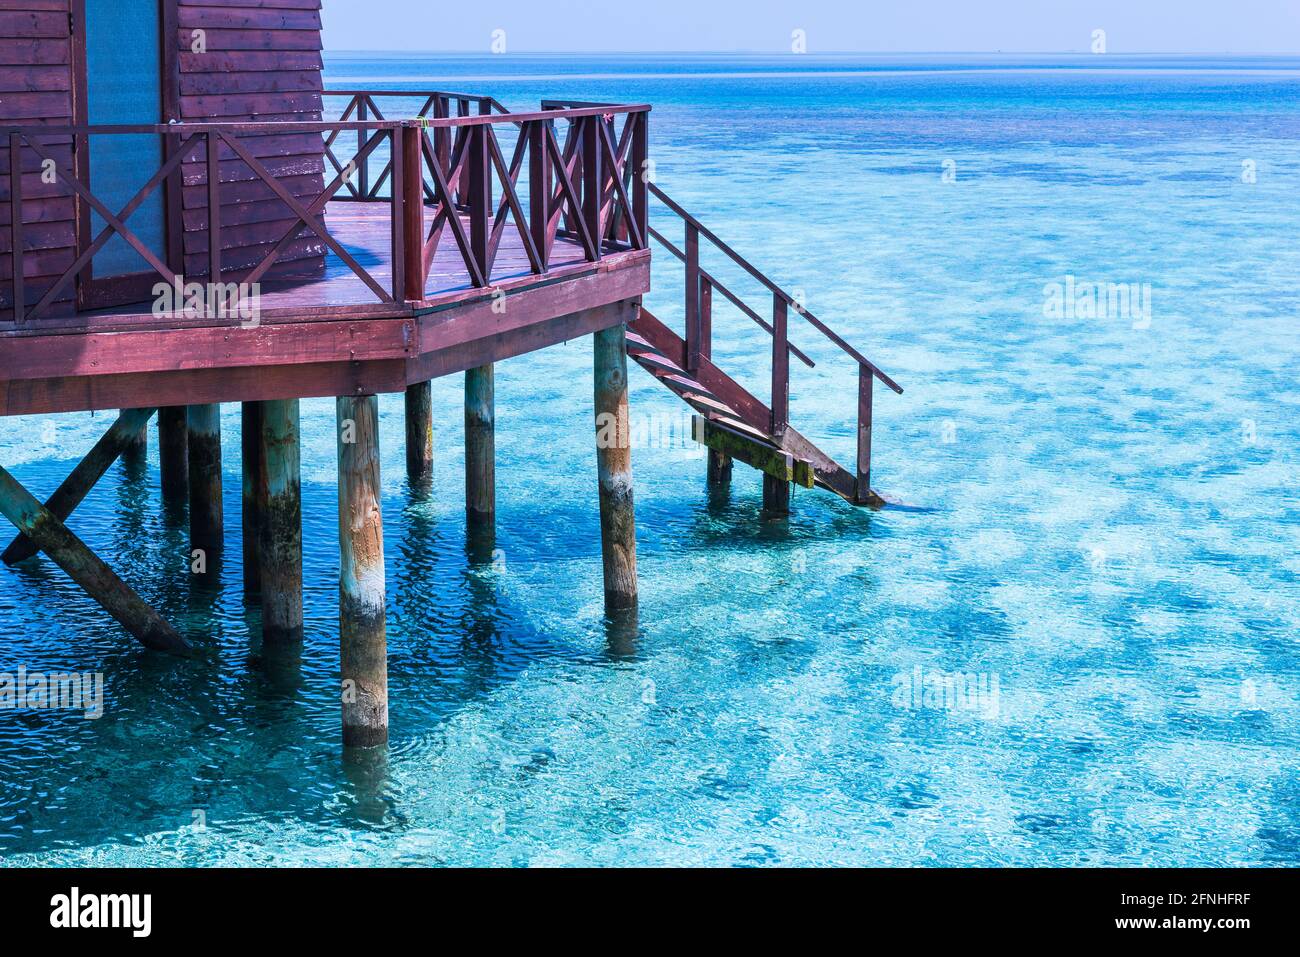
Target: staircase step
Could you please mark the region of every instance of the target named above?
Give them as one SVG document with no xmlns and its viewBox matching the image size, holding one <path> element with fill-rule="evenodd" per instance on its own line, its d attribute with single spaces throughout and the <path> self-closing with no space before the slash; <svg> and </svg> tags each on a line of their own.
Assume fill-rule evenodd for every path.
<svg viewBox="0 0 1300 957">
<path fill-rule="evenodd" d="M 731 415 L 714 413 L 707 416 L 710 421 L 717 423 L 733 431 L 740 432 L 751 439 L 760 441 L 769 445 L 774 448 L 779 448 L 778 444 L 767 434 L 754 428 L 741 420 Z"/>
<path fill-rule="evenodd" d="M 661 351 L 649 341 L 639 334 L 631 329 L 625 330 L 625 339 L 629 349 L 637 348 L 644 349 L 648 349 L 657 352 Z"/>
<path fill-rule="evenodd" d="M 675 390 L 685 390 L 708 397 L 712 400 L 721 404 L 721 400 L 710 390 L 697 380 L 683 373 L 674 373 L 667 370 L 653 369 L 652 374 Z"/>
<path fill-rule="evenodd" d="M 734 416 L 734 410 L 712 397 L 692 390 L 685 390 L 678 393 L 684 400 L 693 405 L 700 411 L 706 411 L 729 416 Z"/>
<path fill-rule="evenodd" d="M 661 353 L 649 352 L 638 352 L 630 349 L 628 355 L 648 370 L 661 369 L 683 375 L 687 374 L 686 370 Z"/>
</svg>

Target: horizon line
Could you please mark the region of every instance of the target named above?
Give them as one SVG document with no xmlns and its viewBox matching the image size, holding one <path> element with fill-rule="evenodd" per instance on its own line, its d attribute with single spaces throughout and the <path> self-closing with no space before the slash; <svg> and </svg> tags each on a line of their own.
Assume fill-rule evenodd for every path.
<svg viewBox="0 0 1300 957">
<path fill-rule="evenodd" d="M 707 50 L 689 51 L 667 50 L 620 51 L 602 50 L 530 50 L 495 53 L 478 50 L 450 50 L 380 47 L 352 47 L 354 48 L 324 49 L 323 53 L 412 53 L 438 55 L 463 55 L 507 58 L 513 56 L 563 56 L 586 55 L 625 56 L 667 55 L 680 56 L 778 56 L 801 57 L 834 56 L 1008 56 L 1076 56 L 1104 60 L 1108 58 L 1146 56 L 1187 57 L 1200 56 L 1279 57 L 1300 57 L 1300 52 L 1256 51 L 1144 51 L 1095 53 L 1076 50 L 972 50 L 950 51 L 941 50 L 891 51 L 826 51 L 799 53 L 777 50 Z"/>
</svg>

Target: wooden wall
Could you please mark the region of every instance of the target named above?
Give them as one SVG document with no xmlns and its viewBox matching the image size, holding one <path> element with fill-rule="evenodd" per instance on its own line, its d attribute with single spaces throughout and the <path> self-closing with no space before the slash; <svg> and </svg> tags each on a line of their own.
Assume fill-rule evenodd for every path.
<svg viewBox="0 0 1300 957">
<path fill-rule="evenodd" d="M 175 5 L 178 72 L 172 101 L 184 121 L 321 120 L 321 71 L 320 0 L 162 0 Z M 74 0 L 5 0 L 0 10 L 0 123 L 70 125 L 74 120 L 72 52 L 69 19 Z M 242 272 L 259 262 L 294 222 L 287 206 L 228 150 L 223 161 L 223 266 Z M 30 306 L 75 259 L 74 202 L 66 185 L 40 183 L 38 158 L 26 150 L 24 196 L 26 298 Z M 311 201 L 321 192 L 325 166 L 320 135 L 298 133 L 244 137 L 241 141 L 296 196 Z M 184 167 L 182 197 L 184 272 L 188 277 L 207 274 L 207 219 L 206 174 L 199 149 Z M 0 311 L 13 305 L 7 141 L 0 144 Z M 323 271 L 324 243 L 307 231 L 286 250 L 272 276 L 312 276 Z M 52 154 L 64 168 L 72 168 L 71 144 L 56 144 Z M 207 52 L 193 52 L 196 30 L 202 30 Z M 140 171 L 141 186 L 152 171 Z"/>
<path fill-rule="evenodd" d="M 183 120 L 256 121 L 321 119 L 322 70 L 320 0 L 179 0 L 178 21 L 180 111 Z M 259 262 L 294 222 L 287 206 L 237 158 L 227 151 L 223 163 L 222 241 L 223 267 L 242 271 Z M 323 188 L 323 142 L 319 134 L 292 133 L 242 137 L 241 142 L 294 196 L 313 201 Z M 207 226 L 206 172 L 197 155 L 185 167 L 184 208 L 186 275 L 206 274 Z M 324 245 L 314 233 L 306 232 L 285 252 L 274 275 L 318 273 L 323 267 Z M 192 53 L 195 30 L 204 30 L 206 53 Z"/>
<path fill-rule="evenodd" d="M 69 0 L 6 0 L 0 11 L 0 123 L 68 125 L 73 121 L 71 43 L 69 31 Z M 33 302 L 75 259 L 74 203 L 63 184 L 43 184 L 39 174 L 40 160 L 26 150 L 23 173 L 25 241 L 24 276 L 28 303 Z M 8 141 L 0 142 L 0 308 L 12 308 L 11 215 Z M 71 140 L 53 141 L 48 153 L 64 166 L 71 164 Z"/>
</svg>

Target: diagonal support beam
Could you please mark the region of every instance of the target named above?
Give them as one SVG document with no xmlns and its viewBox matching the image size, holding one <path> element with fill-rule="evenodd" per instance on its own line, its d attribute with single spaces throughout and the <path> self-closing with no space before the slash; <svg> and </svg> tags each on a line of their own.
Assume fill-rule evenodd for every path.
<svg viewBox="0 0 1300 957">
<path fill-rule="evenodd" d="M 124 410 L 113 425 L 78 464 L 44 505 L 59 522 L 66 521 L 111 466 L 132 444 L 144 429 L 156 411 L 152 408 Z M 10 566 L 35 556 L 39 551 L 37 545 L 25 535 L 20 533 L 0 556 L 0 560 Z"/>
<path fill-rule="evenodd" d="M 77 584 L 147 648 L 189 657 L 193 652 L 192 647 L 151 607 L 119 577 L 53 514 L 38 501 L 4 468 L 0 466 L 0 512 L 55 562 Z"/>
</svg>

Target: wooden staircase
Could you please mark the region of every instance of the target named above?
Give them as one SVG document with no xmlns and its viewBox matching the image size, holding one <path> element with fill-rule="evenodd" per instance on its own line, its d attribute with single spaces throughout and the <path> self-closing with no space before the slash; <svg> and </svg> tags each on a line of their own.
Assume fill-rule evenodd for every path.
<svg viewBox="0 0 1300 957">
<path fill-rule="evenodd" d="M 886 500 L 869 486 L 872 430 L 872 383 L 876 378 L 901 395 L 901 387 L 651 183 L 648 190 L 685 223 L 684 252 L 651 226 L 648 233 L 686 266 L 686 338 L 679 336 L 643 306 L 627 333 L 628 356 L 697 412 L 695 438 L 710 448 L 784 481 L 828 490 L 856 505 L 881 507 Z M 790 354 L 812 368 L 814 362 L 787 341 L 787 324 L 791 309 L 859 363 L 857 468 L 846 470 L 788 423 Z M 764 404 L 711 361 L 712 297 L 717 291 L 772 336 L 772 403 Z M 699 239 L 704 238 L 773 293 L 771 323 L 699 265 Z"/>
</svg>

